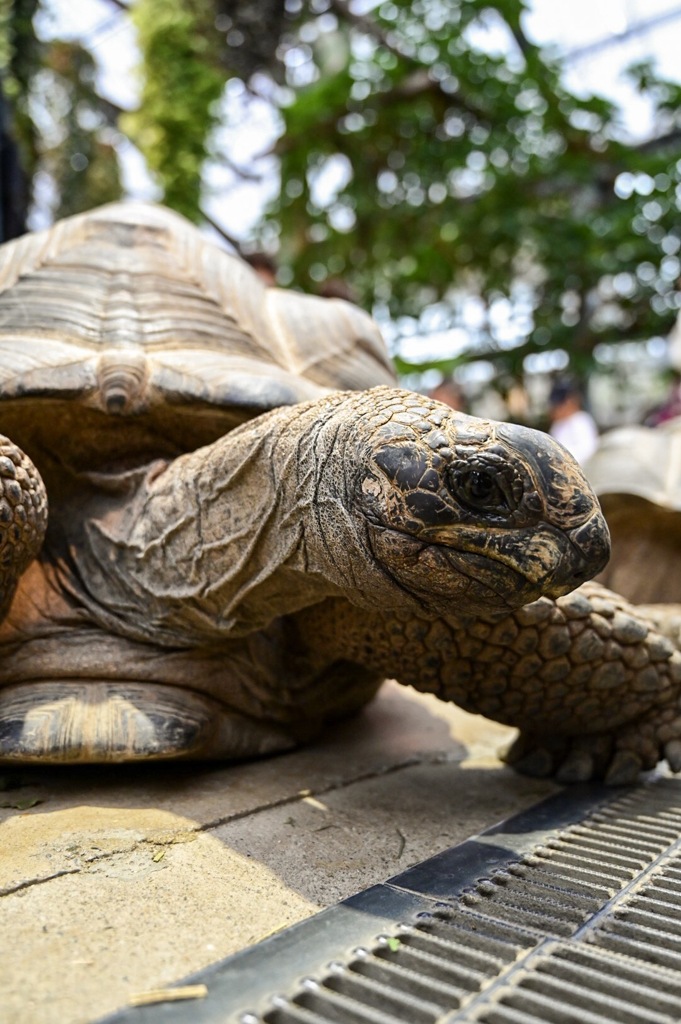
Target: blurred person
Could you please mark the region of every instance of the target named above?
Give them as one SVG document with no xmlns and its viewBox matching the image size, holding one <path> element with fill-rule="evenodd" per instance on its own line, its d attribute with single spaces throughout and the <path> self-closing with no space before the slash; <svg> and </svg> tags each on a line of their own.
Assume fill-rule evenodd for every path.
<svg viewBox="0 0 681 1024">
<path fill-rule="evenodd" d="M 357 305 L 358 301 L 357 295 L 348 283 L 342 277 L 329 277 L 320 285 L 317 294 L 321 297 L 342 299 Z"/>
<path fill-rule="evenodd" d="M 513 381 L 506 390 L 505 398 L 508 411 L 508 417 L 513 422 L 521 424 L 529 424 L 531 420 L 529 397 L 526 389 L 520 381 Z"/>
<path fill-rule="evenodd" d="M 670 389 L 663 403 L 656 407 L 645 417 L 644 425 L 652 427 L 657 426 L 667 421 L 676 417 L 681 416 L 681 372 L 673 368 L 669 373 L 670 381 Z"/>
<path fill-rule="evenodd" d="M 549 433 L 569 451 L 579 463 L 584 463 L 594 452 L 598 444 L 598 429 L 592 416 L 582 408 L 582 402 L 580 390 L 574 382 L 567 380 L 559 380 L 554 382 L 549 395 L 549 414 L 551 422 Z"/>
<path fill-rule="evenodd" d="M 252 253 L 244 255 L 245 261 L 250 265 L 266 286 L 271 287 L 276 285 L 277 266 L 273 258 L 266 253 L 261 251 L 257 251 Z"/>
</svg>

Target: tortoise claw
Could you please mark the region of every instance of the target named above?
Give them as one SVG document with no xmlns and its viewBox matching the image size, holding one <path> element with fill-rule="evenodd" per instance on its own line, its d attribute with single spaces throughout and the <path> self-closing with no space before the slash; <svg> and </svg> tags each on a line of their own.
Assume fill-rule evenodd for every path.
<svg viewBox="0 0 681 1024">
<path fill-rule="evenodd" d="M 534 748 L 535 744 L 531 742 L 528 734 L 520 732 L 514 739 L 501 747 L 498 752 L 499 758 L 506 764 L 515 767 L 516 763 L 520 760 L 530 751 Z"/>
<path fill-rule="evenodd" d="M 534 777 L 545 778 L 555 774 L 556 781 L 562 784 L 574 784 L 600 779 L 608 785 L 626 785 L 635 781 L 641 771 L 653 767 L 657 760 L 649 737 L 642 738 L 639 733 L 629 728 L 619 739 L 619 749 L 615 749 L 616 735 L 603 733 L 559 740 L 550 746 L 530 734 L 522 733 L 502 759 L 520 773 Z M 665 753 L 673 771 L 681 771 L 681 739 L 669 741 Z"/>
<path fill-rule="evenodd" d="M 557 781 L 561 783 L 576 783 L 585 782 L 593 778 L 596 772 L 595 758 L 586 750 L 574 750 L 568 755 L 560 766 L 556 774 Z"/>
<path fill-rule="evenodd" d="M 621 750 L 616 752 L 606 772 L 604 781 L 608 785 L 614 786 L 627 785 L 635 782 L 644 766 L 640 757 L 634 752 L 630 750 Z"/>
<path fill-rule="evenodd" d="M 673 739 L 666 743 L 664 749 L 664 755 L 669 765 L 670 770 L 674 773 L 681 772 L 681 739 Z"/>
<path fill-rule="evenodd" d="M 544 747 L 537 747 L 518 759 L 511 762 L 514 769 L 521 774 L 539 778 L 546 778 L 552 775 L 555 767 L 555 758 L 551 751 Z"/>
</svg>

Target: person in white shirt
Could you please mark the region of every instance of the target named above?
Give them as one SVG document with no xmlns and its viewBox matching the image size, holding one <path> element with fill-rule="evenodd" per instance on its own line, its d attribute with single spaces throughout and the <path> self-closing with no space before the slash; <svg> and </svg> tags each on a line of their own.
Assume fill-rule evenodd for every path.
<svg viewBox="0 0 681 1024">
<path fill-rule="evenodd" d="M 576 385 L 570 381 L 560 380 L 554 383 L 549 396 L 549 412 L 551 423 L 549 433 L 571 453 L 580 464 L 585 463 L 598 446 L 598 429 L 592 416 L 582 408 L 581 395 Z"/>
</svg>

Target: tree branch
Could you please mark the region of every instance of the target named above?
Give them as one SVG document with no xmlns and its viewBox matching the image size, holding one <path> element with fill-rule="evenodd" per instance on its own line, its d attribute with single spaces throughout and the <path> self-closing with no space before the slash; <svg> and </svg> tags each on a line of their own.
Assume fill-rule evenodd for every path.
<svg viewBox="0 0 681 1024">
<path fill-rule="evenodd" d="M 218 223 L 205 209 L 201 208 L 200 211 L 201 215 L 208 225 L 220 235 L 235 251 L 241 258 L 245 258 L 240 242 Z"/>
<path fill-rule="evenodd" d="M 351 11 L 345 0 L 331 0 L 329 9 L 336 13 L 340 19 L 355 26 L 371 36 L 385 48 L 402 59 L 413 60 L 410 56 L 402 51 L 373 19 L 365 15 L 360 15 Z"/>
<path fill-rule="evenodd" d="M 681 127 L 672 130 L 663 135 L 649 139 L 633 147 L 637 151 L 643 153 L 654 151 L 658 149 L 678 143 L 681 138 Z"/>
<path fill-rule="evenodd" d="M 532 45 L 527 38 L 519 22 L 511 24 L 508 21 L 507 24 L 523 57 L 527 60 L 528 57 L 532 49 Z"/>
<path fill-rule="evenodd" d="M 242 180 L 256 183 L 260 183 L 263 179 L 263 175 L 244 169 L 236 164 L 223 152 L 218 155 L 209 157 L 209 161 L 213 163 L 219 163 L 231 171 Z"/>
<path fill-rule="evenodd" d="M 459 106 L 478 117 L 487 117 L 487 113 L 469 102 L 457 92 L 449 92 L 443 89 L 441 83 L 430 74 L 429 68 L 410 54 L 406 53 L 372 18 L 352 12 L 345 0 L 331 0 L 330 7 L 338 16 L 372 37 L 383 47 L 403 61 L 413 66 L 415 72 L 392 90 L 399 98 L 401 89 L 407 98 L 427 91 L 440 94 L 449 104 L 458 103 Z"/>
</svg>

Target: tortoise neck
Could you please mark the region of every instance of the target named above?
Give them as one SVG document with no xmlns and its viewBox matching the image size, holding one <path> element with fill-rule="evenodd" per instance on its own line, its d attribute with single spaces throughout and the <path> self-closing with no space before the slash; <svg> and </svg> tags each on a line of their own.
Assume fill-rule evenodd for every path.
<svg viewBox="0 0 681 1024">
<path fill-rule="evenodd" d="M 160 462 L 122 482 L 121 493 L 101 497 L 85 520 L 84 541 L 73 550 L 78 575 L 87 582 L 89 598 L 103 624 L 113 631 L 177 646 L 247 635 L 279 617 L 332 596 L 375 594 L 380 570 L 374 565 L 360 518 L 352 509 L 353 468 L 352 417 L 339 407 L 353 400 L 353 395 L 334 395 L 313 403 L 277 409 L 244 425 L 212 444 L 166 464 Z"/>
</svg>

